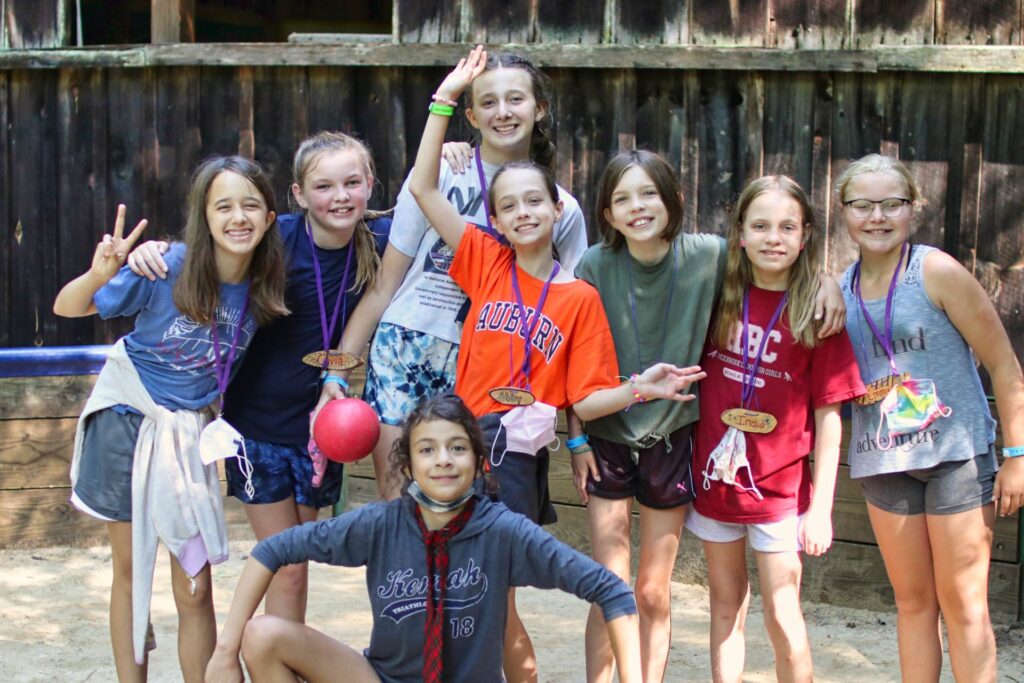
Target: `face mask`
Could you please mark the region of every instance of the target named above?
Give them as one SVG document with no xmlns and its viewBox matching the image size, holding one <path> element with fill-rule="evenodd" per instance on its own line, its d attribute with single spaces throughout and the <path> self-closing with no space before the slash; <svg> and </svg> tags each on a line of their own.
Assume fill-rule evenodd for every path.
<svg viewBox="0 0 1024 683">
<path fill-rule="evenodd" d="M 497 437 L 492 447 L 490 459 L 492 466 L 499 467 L 507 452 L 534 454 L 553 443 L 552 450 L 557 450 L 559 443 L 555 431 L 557 413 L 556 408 L 538 401 L 530 405 L 513 408 L 501 417 L 499 431 L 504 427 L 506 434 L 506 448 L 495 461 L 494 446 L 497 442 Z"/>
<path fill-rule="evenodd" d="M 419 504 L 434 513 L 441 514 L 459 509 L 462 506 L 474 495 L 474 489 L 471 485 L 463 495 L 454 500 L 445 502 L 436 500 L 424 492 L 417 482 L 411 481 L 407 489 L 410 496 Z"/>
<path fill-rule="evenodd" d="M 207 466 L 218 460 L 237 456 L 240 469 L 246 479 L 244 487 L 247 495 L 250 499 L 254 497 L 254 486 L 252 482 L 252 473 L 253 469 L 250 461 L 248 460 L 242 435 L 225 420 L 221 418 L 217 418 L 205 426 L 200 435 L 199 444 L 200 460 Z"/>
<path fill-rule="evenodd" d="M 896 437 L 916 433 L 924 429 L 941 417 L 948 417 L 953 411 L 938 399 L 934 381 L 929 379 L 915 379 L 911 378 L 894 387 L 879 404 L 881 417 L 876 435 L 876 440 L 880 449 L 888 450 L 896 445 Z M 883 426 L 887 427 L 887 436 L 882 436 Z"/>
<path fill-rule="evenodd" d="M 745 433 L 733 427 L 729 427 L 722 439 L 709 456 L 708 462 L 703 473 L 703 490 L 710 490 L 712 481 L 720 481 L 727 485 L 732 485 L 744 491 L 752 493 L 758 500 L 763 500 L 763 496 L 757 488 L 746 454 L 746 440 Z M 740 480 L 741 473 L 745 468 L 751 487 L 744 486 Z"/>
</svg>

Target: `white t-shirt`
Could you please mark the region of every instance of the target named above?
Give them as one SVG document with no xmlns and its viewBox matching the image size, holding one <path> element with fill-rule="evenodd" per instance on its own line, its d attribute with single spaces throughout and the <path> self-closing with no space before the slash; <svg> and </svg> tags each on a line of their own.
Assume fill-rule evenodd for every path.
<svg viewBox="0 0 1024 683">
<path fill-rule="evenodd" d="M 407 178 L 398 197 L 389 242 L 400 252 L 414 259 L 403 281 L 380 320 L 428 334 L 457 344 L 461 337 L 461 325 L 469 307 L 468 298 L 447 274 L 455 254 L 427 220 L 409 191 Z M 442 160 L 439 186 L 446 197 L 467 221 L 485 229 L 487 222 L 484 198 L 481 192 L 475 161 L 464 174 L 455 174 Z M 555 224 L 553 238 L 561 266 L 568 272 L 574 272 L 576 265 L 588 246 L 584 219 L 578 203 L 573 196 L 559 186 L 559 197 L 563 203 L 562 218 Z M 483 162 L 483 167 L 488 183 L 500 167 Z"/>
</svg>

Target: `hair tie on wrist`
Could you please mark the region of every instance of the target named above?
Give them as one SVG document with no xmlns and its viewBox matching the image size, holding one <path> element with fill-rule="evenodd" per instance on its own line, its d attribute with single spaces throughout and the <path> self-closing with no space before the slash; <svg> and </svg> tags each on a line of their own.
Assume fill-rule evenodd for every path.
<svg viewBox="0 0 1024 683">
<path fill-rule="evenodd" d="M 456 107 L 458 103 L 457 100 L 451 99 L 444 97 L 437 93 L 434 93 L 431 97 L 432 101 L 440 104 L 452 107 Z"/>
</svg>

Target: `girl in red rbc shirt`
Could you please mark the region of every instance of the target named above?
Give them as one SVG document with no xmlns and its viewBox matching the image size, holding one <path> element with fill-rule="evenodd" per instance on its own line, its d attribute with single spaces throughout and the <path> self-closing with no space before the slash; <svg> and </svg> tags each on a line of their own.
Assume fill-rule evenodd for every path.
<svg viewBox="0 0 1024 683">
<path fill-rule="evenodd" d="M 708 564 L 711 611 L 710 647 L 713 681 L 740 681 L 743 669 L 745 616 L 750 597 L 745 557 L 747 536 L 757 559 L 767 629 L 774 647 L 778 681 L 811 681 L 812 663 L 799 597 L 801 570 L 800 550 L 817 556 L 827 551 L 832 539 L 831 513 L 841 439 L 840 404 L 864 392 L 849 339 L 845 332 L 819 340 L 812 311 L 818 286 L 818 243 L 812 210 L 803 188 L 786 176 L 767 176 L 750 182 L 739 197 L 729 229 L 727 263 L 723 290 L 701 365 L 707 374 L 700 391 L 701 419 L 698 424 L 693 469 L 698 494 L 685 525 L 702 540 Z M 813 448 L 814 472 L 809 465 Z"/>
</svg>

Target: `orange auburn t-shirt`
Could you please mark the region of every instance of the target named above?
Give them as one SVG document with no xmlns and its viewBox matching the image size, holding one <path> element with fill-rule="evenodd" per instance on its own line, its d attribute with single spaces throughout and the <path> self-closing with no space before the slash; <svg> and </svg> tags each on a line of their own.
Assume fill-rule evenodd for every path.
<svg viewBox="0 0 1024 683">
<path fill-rule="evenodd" d="M 493 388 L 521 384 L 525 331 L 513 291 L 511 269 L 516 267 L 524 305 L 531 320 L 545 283 L 515 265 L 514 251 L 469 223 L 449 268 L 449 275 L 468 295 L 471 306 L 463 327 L 457 364 L 456 391 L 477 418 L 489 413 L 508 411 L 509 407 L 493 400 L 488 393 Z M 597 290 L 581 279 L 568 283 L 552 283 L 530 346 L 532 392 L 539 401 L 562 409 L 581 400 L 594 391 L 619 385 L 617 360 L 608 322 Z M 512 368 L 515 372 L 514 383 L 510 374 Z"/>
</svg>

